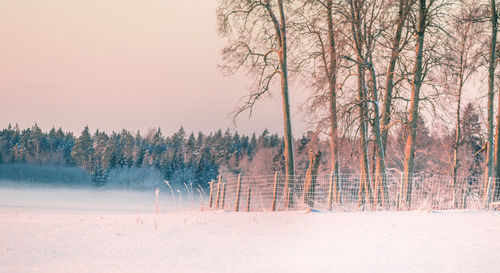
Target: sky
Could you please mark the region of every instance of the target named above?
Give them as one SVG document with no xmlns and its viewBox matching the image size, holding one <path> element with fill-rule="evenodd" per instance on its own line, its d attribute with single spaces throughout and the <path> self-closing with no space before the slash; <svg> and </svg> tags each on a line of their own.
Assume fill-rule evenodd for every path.
<svg viewBox="0 0 500 273">
<path fill-rule="evenodd" d="M 189 132 L 210 132 L 220 129 L 233 128 L 230 114 L 241 98 L 248 93 L 250 84 L 249 77 L 243 73 L 230 77 L 222 76 L 216 66 L 223 63 L 219 53 L 226 41 L 217 35 L 215 12 L 218 0 L 189 1 L 159 0 L 0 0 L 0 129 L 16 123 L 22 128 L 30 127 L 36 123 L 45 130 L 55 127 L 74 132 L 78 135 L 87 124 L 92 130 L 118 131 L 122 129 L 147 131 L 159 127 L 168 135 L 176 131 L 182 126 Z M 245 112 L 238 120 L 236 130 L 248 134 L 268 128 L 270 132 L 282 134 L 283 129 L 280 91 L 274 89 L 272 97 L 266 98 L 258 104 L 251 119 Z M 292 114 L 294 123 L 293 131 L 296 136 L 303 133 L 305 126 L 297 112 L 300 93 L 291 91 Z"/>
</svg>

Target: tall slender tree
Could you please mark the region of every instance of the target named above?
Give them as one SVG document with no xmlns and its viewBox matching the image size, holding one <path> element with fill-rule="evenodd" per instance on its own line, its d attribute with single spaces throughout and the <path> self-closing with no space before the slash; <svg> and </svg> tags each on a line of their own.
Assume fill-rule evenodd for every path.
<svg viewBox="0 0 500 273">
<path fill-rule="evenodd" d="M 490 52 L 488 74 L 488 136 L 487 153 L 486 180 L 491 177 L 495 178 L 493 183 L 493 190 L 500 186 L 498 178 L 500 175 L 500 113 L 497 113 L 497 121 L 496 134 L 494 148 L 493 147 L 493 105 L 494 97 L 495 67 L 497 60 L 496 51 L 497 43 L 498 21 L 498 11 L 496 7 L 496 0 L 490 0 L 490 13 L 491 33 Z M 500 110 L 500 102 L 498 102 L 498 110 Z M 495 192 L 494 200 L 498 196 Z"/>
<path fill-rule="evenodd" d="M 411 205 L 412 181 L 412 176 L 414 169 L 414 162 L 418 119 L 419 113 L 420 91 L 423 79 L 423 54 L 425 33 L 428 25 L 428 20 L 429 10 L 434 1 L 430 0 L 428 5 L 426 0 L 418 0 L 418 15 L 416 30 L 415 61 L 413 71 L 413 77 L 411 87 L 411 99 L 409 111 L 408 132 L 405 148 L 404 170 L 405 176 L 405 182 L 406 203 L 409 208 Z"/>
<path fill-rule="evenodd" d="M 457 14 L 453 16 L 452 22 L 447 26 L 449 35 L 444 48 L 444 70 L 445 78 L 450 82 L 445 85 L 454 91 L 456 99 L 456 112 L 455 139 L 453 145 L 453 152 L 452 173 L 453 181 L 452 185 L 453 191 L 453 203 L 456 208 L 459 202 L 457 184 L 457 179 L 459 164 L 459 149 L 462 143 L 461 118 L 461 106 L 463 89 L 465 84 L 472 74 L 476 71 L 480 64 L 480 48 L 477 42 L 482 30 L 479 24 L 479 20 L 480 16 L 478 6 L 475 0 L 469 1 L 462 1 L 457 9 Z"/>
<path fill-rule="evenodd" d="M 387 184 L 383 175 L 383 170 L 385 166 L 385 161 L 387 141 L 391 119 L 391 111 L 393 95 L 395 71 L 396 71 L 396 64 L 399 59 L 400 53 L 403 48 L 406 44 L 402 39 L 403 31 L 414 0 L 398 0 L 398 13 L 395 21 L 396 25 L 394 34 L 391 41 L 390 50 L 390 56 L 387 67 L 385 86 L 385 92 L 383 98 L 383 105 L 380 124 L 381 150 L 382 151 L 381 156 L 376 157 L 376 169 L 375 173 L 378 175 L 377 180 L 381 180 L 382 190 L 383 193 L 382 198 L 383 206 L 388 197 L 388 191 Z"/>
<path fill-rule="evenodd" d="M 292 126 L 290 113 L 287 50 L 287 22 L 283 0 L 272 1 L 268 0 L 222 0 L 218 8 L 217 13 L 219 32 L 223 37 L 227 37 L 229 41 L 228 45 L 222 53 L 227 65 L 223 67 L 226 72 L 233 73 L 242 67 L 245 67 L 256 76 L 255 88 L 251 92 L 244 104 L 236 109 L 235 116 L 248 109 L 251 111 L 255 102 L 268 92 L 273 79 L 277 74 L 280 78 L 285 144 L 285 193 L 292 187 L 290 180 L 294 174 L 293 140 L 292 133 Z M 291 203 L 287 198 L 286 203 Z"/>
</svg>

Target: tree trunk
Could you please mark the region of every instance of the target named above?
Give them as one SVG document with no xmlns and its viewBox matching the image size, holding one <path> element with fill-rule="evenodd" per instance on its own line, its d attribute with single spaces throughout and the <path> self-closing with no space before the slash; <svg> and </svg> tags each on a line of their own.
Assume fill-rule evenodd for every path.
<svg viewBox="0 0 500 273">
<path fill-rule="evenodd" d="M 494 98 L 495 62 L 496 56 L 495 52 L 497 35 L 497 22 L 496 5 L 495 0 L 490 0 L 490 10 L 491 34 L 489 63 L 488 74 L 488 102 L 487 109 L 488 107 L 487 128 L 487 146 L 485 168 L 485 184 L 484 191 L 486 194 L 489 178 L 493 176 L 493 162 L 494 164 L 493 155 L 493 104 Z"/>
<path fill-rule="evenodd" d="M 280 49 L 281 79 L 282 96 L 284 125 L 285 147 L 285 192 L 287 192 L 289 188 L 293 191 L 294 185 L 290 182 L 294 172 L 293 143 L 290 110 L 288 85 L 287 62 L 286 26 L 285 15 L 282 0 L 278 0 L 279 11 L 280 15 L 279 32 L 281 40 L 280 43 Z M 290 204 L 291 200 L 287 197 L 286 203 Z"/>
<path fill-rule="evenodd" d="M 495 51 L 496 47 L 497 25 L 497 13 L 495 0 L 491 0 L 491 21 L 492 27 L 490 51 L 489 75 L 488 84 L 488 140 L 490 141 L 493 136 L 493 127 L 492 120 L 493 116 L 491 116 L 491 128 L 490 125 L 490 111 L 493 115 L 494 86 L 495 67 L 496 57 Z M 494 171 L 489 171 L 488 174 L 493 174 L 488 176 L 494 176 L 492 187 L 494 194 L 492 197 L 492 201 L 496 201 L 498 198 L 498 190 L 499 182 L 496 178 L 500 178 L 500 112 L 497 112 L 497 123 L 495 140 L 494 153 Z M 493 147 L 488 147 L 488 164 L 488 169 L 491 170 L 493 167 L 490 162 L 492 162 L 491 153 L 493 151 Z M 500 100 L 498 103 L 498 110 L 500 110 Z"/>
<path fill-rule="evenodd" d="M 392 93 L 394 85 L 394 74 L 396 63 L 399 57 L 400 49 L 400 43 L 403 29 L 410 9 L 410 5 L 408 0 L 400 0 L 399 5 L 398 20 L 395 35 L 392 42 L 391 55 L 387 69 L 385 91 L 382 114 L 381 115 L 380 136 L 381 140 L 382 154 L 385 157 L 378 156 L 376 160 L 376 169 L 375 173 L 380 174 L 384 172 L 385 164 L 382 160 L 385 158 L 387 141 L 391 116 Z M 386 178 L 382 176 L 376 179 L 382 181 L 383 199 L 381 204 L 385 207 L 385 203 L 388 199 L 388 190 Z"/>
<path fill-rule="evenodd" d="M 453 146 L 454 150 L 453 165 L 452 173 L 453 179 L 453 183 L 452 187 L 453 193 L 453 202 L 454 208 L 457 208 L 459 199 L 457 189 L 457 174 L 458 170 L 459 162 L 458 154 L 460 145 L 461 131 L 460 121 L 461 121 L 460 115 L 461 105 L 461 98 L 463 83 L 463 68 L 461 63 L 459 75 L 459 86 L 457 94 L 457 102 L 456 119 L 457 117 L 456 124 L 456 130 L 455 141 Z M 465 45 L 465 41 L 464 43 L 463 47 Z"/>
<path fill-rule="evenodd" d="M 426 0 L 419 0 L 419 13 L 418 24 L 416 33 L 417 37 L 416 45 L 415 66 L 413 72 L 413 79 L 411 89 L 411 99 L 409 113 L 408 129 L 408 134 L 405 149 L 404 170 L 405 174 L 406 200 L 408 210 L 411 206 L 412 180 L 412 176 L 414 168 L 415 144 L 416 144 L 418 112 L 420 99 L 419 95 L 422 82 L 422 66 L 423 58 L 424 38 L 427 22 L 427 13 Z"/>
<path fill-rule="evenodd" d="M 373 196 L 370 185 L 370 174 L 368 165 L 367 138 L 367 129 L 368 131 L 367 120 L 366 97 L 364 85 L 364 65 L 358 62 L 358 94 L 359 104 L 360 134 L 359 150 L 360 152 L 360 167 L 361 171 L 360 178 L 360 186 L 358 200 L 358 205 L 360 207 L 366 203 L 373 203 Z"/>
<path fill-rule="evenodd" d="M 339 189 L 338 184 L 339 174 L 338 151 L 338 131 L 336 98 L 337 64 L 337 56 L 333 23 L 332 0 L 327 0 L 327 7 L 328 29 L 329 43 L 330 59 L 328 71 L 330 96 L 330 121 L 331 133 L 330 137 L 331 147 L 331 169 L 333 172 L 333 180 L 335 192 L 333 192 L 335 202 L 338 202 L 338 197 L 337 189 Z"/>
<path fill-rule="evenodd" d="M 375 137 L 376 163 L 375 173 L 374 200 L 374 207 L 377 208 L 377 204 L 379 195 L 380 192 L 381 205 L 385 207 L 388 196 L 388 191 L 387 182 L 385 178 L 385 151 L 384 147 L 382 143 L 380 129 L 380 118 L 378 104 L 378 92 L 375 69 L 370 62 L 369 67 L 371 74 L 372 88 L 374 104 L 374 116 L 373 132 Z"/>
<path fill-rule="evenodd" d="M 394 79 L 394 74 L 396 63 L 399 57 L 400 49 L 400 44 L 402 33 L 403 28 L 407 17 L 410 10 L 410 5 L 407 0 L 400 0 L 399 12 L 398 21 L 394 38 L 392 42 L 391 55 L 388 66 L 386 76 L 385 92 L 384 101 L 381 120 L 381 132 L 382 144 L 385 153 L 389 129 L 392 99 L 392 93 L 394 85 L 393 81 Z"/>
<path fill-rule="evenodd" d="M 361 171 L 360 176 L 358 199 L 358 206 L 360 207 L 366 203 L 373 203 L 373 196 L 369 182 L 370 181 L 369 176 L 370 175 L 368 162 L 367 141 L 367 133 L 368 129 L 367 122 L 368 121 L 365 82 L 365 62 L 363 58 L 363 50 L 361 30 L 362 19 L 360 13 L 362 9 L 360 2 L 351 0 L 350 2 L 351 12 L 351 26 L 354 43 L 354 47 L 357 56 L 356 61 L 357 67 L 358 103 L 360 126 L 359 148 L 360 166 Z"/>
</svg>

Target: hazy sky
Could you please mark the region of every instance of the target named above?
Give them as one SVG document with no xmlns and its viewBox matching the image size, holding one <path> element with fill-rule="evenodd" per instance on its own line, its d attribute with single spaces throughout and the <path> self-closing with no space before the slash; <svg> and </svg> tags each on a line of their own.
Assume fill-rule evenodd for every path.
<svg viewBox="0 0 500 273">
<path fill-rule="evenodd" d="M 217 0 L 180 1 L 172 0 L 0 0 L 0 127 L 4 128 L 10 123 L 18 123 L 23 129 L 37 123 L 46 130 L 54 126 L 79 134 L 86 124 L 93 130 L 100 129 L 108 131 L 125 129 L 145 131 L 149 128 L 160 127 L 169 135 L 183 125 L 187 131 L 213 131 L 217 129 L 231 127 L 231 120 L 228 115 L 241 97 L 248 93 L 248 81 L 244 76 L 228 78 L 221 76 L 216 67 L 222 62 L 219 52 L 225 43 L 216 33 L 215 9 Z M 257 107 L 251 121 L 245 115 L 240 118 L 237 130 L 246 133 L 265 129 L 282 134 L 282 117 L 279 90 L 275 90 L 274 97 L 267 99 Z M 296 106 L 291 110 L 295 118 L 295 134 L 302 133 L 304 125 L 299 124 Z"/>
</svg>

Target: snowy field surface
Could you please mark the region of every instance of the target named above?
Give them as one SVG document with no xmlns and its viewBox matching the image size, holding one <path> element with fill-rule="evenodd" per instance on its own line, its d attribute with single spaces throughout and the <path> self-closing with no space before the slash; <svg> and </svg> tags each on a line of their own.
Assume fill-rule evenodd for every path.
<svg viewBox="0 0 500 273">
<path fill-rule="evenodd" d="M 182 206 L 167 200 L 160 200 L 161 214 L 154 214 L 154 193 L 99 192 L 90 190 L 32 190 L 0 189 L 0 273 L 27 272 L 292 272 L 500 272 L 500 213 L 488 211 L 341 212 L 325 213 L 285 212 L 270 213 L 262 212 L 199 212 L 199 205 L 191 209 L 189 204 Z M 183 212 L 171 212 L 172 207 Z"/>
</svg>

